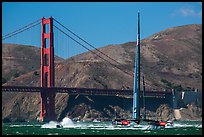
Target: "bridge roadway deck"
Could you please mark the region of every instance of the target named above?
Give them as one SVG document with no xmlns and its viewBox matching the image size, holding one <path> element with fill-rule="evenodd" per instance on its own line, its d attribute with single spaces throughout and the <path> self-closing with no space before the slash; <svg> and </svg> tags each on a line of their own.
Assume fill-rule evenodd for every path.
<svg viewBox="0 0 204 137">
<path fill-rule="evenodd" d="M 86 88 L 76 88 L 58 87 L 52 87 L 48 88 L 44 87 L 35 87 L 17 86 L 2 86 L 2 92 L 50 92 L 63 93 L 67 93 L 71 95 L 78 95 L 76 94 L 85 95 L 96 95 L 121 96 L 132 96 L 133 94 L 133 90 L 129 90 L 111 89 L 104 89 Z M 166 95 L 170 95 L 173 93 L 170 91 L 146 91 L 145 94 L 145 96 L 154 97 L 165 97 Z"/>
</svg>

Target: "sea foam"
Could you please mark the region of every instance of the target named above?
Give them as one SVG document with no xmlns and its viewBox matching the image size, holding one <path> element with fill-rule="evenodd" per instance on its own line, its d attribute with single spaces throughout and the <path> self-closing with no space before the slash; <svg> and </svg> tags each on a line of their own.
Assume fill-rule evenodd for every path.
<svg viewBox="0 0 204 137">
<path fill-rule="evenodd" d="M 57 128 L 57 125 L 60 125 L 64 127 L 62 128 L 74 127 L 74 122 L 73 124 L 72 120 L 67 117 L 65 117 L 61 122 L 51 121 L 48 123 L 42 125 L 41 128 Z"/>
<path fill-rule="evenodd" d="M 65 117 L 60 124 L 65 128 L 68 127 L 74 127 L 74 122 L 73 124 L 72 120 L 67 117 Z"/>
</svg>

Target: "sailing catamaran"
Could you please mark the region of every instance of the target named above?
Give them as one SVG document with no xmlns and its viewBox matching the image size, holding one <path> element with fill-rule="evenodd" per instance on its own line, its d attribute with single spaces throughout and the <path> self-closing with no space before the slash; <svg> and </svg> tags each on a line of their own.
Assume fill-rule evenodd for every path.
<svg viewBox="0 0 204 137">
<path fill-rule="evenodd" d="M 144 113 L 144 117 L 142 120 L 140 113 L 140 15 L 138 11 L 138 30 L 137 37 L 136 54 L 135 60 L 134 77 L 134 81 L 133 98 L 133 112 L 132 119 L 128 120 L 124 119 L 117 119 L 115 118 L 112 123 L 116 126 L 118 125 L 123 126 L 129 126 L 133 125 L 133 127 L 137 127 L 140 123 L 141 121 L 146 122 L 150 125 L 156 127 L 156 128 L 160 127 L 164 127 L 168 124 L 167 123 L 166 121 L 162 121 L 146 119 L 146 114 Z M 143 101 L 144 111 L 145 113 L 145 93 L 144 76 L 143 78 Z"/>
<path fill-rule="evenodd" d="M 130 126 L 130 123 L 134 123 L 139 124 L 141 120 L 140 119 L 139 97 L 140 97 L 139 88 L 140 90 L 140 71 L 139 67 L 140 63 L 140 16 L 138 11 L 138 32 L 137 37 L 136 54 L 135 64 L 134 73 L 135 71 L 134 76 L 134 82 L 133 99 L 133 115 L 131 120 L 121 119 L 116 119 L 113 121 L 113 125 L 119 125 Z"/>
</svg>

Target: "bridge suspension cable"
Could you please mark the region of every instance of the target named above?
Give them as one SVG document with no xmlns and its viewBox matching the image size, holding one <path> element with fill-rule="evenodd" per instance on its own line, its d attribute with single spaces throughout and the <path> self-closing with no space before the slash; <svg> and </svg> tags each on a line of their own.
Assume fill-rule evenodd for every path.
<svg viewBox="0 0 204 137">
<path fill-rule="evenodd" d="M 11 37 L 23 32 L 29 29 L 38 25 L 39 24 L 41 23 L 39 21 L 42 19 L 39 19 L 25 26 L 10 33 L 6 34 L 3 36 L 2 35 L 2 40 L 4 40 Z"/>
<path fill-rule="evenodd" d="M 69 35 L 59 28 L 57 26 L 53 25 L 53 26 L 65 35 L 70 38 L 74 41 L 80 45 L 84 48 L 91 52 L 92 53 L 96 55 L 100 58 L 109 63 L 113 66 L 117 68 L 127 74 L 131 76 L 133 76 L 133 75 L 123 70 L 116 65 L 112 63 L 106 59 L 97 54 L 92 50 L 91 50 L 76 40 Z"/>
<path fill-rule="evenodd" d="M 123 65 L 117 61 L 104 53 L 99 50 L 85 40 L 83 39 L 72 31 L 66 27 L 61 23 L 55 19 L 53 17 L 53 20 L 63 27 L 65 29 L 78 38 L 87 44 L 91 47 L 95 49 L 97 51 L 110 59 L 120 65 Z M 69 37 L 76 42 L 82 46 L 86 49 L 88 50 L 99 57 L 105 61 L 109 63 L 115 67 L 119 69 L 125 73 L 133 77 L 135 76 L 127 72 L 122 70 L 122 69 L 117 66 L 113 64 L 107 60 L 103 58 L 97 54 L 93 51 L 86 47 L 82 44 L 75 40 L 70 36 L 64 32 L 60 29 L 55 26 L 53 27 L 55 27 L 60 31 Z M 149 87 L 153 88 L 154 89 L 157 87 L 155 86 L 154 86 L 146 82 L 144 83 Z"/>
<path fill-rule="evenodd" d="M 53 20 L 55 21 L 60 25 L 71 33 L 78 38 L 93 48 L 97 51 L 99 52 L 113 61 L 120 65 L 123 65 L 117 61 L 104 53 L 99 50 L 85 40 L 83 39 L 72 31 L 66 27 L 58 21 L 55 19 Z"/>
<path fill-rule="evenodd" d="M 99 50 L 85 40 L 83 39 L 72 31 L 66 27 L 61 23 L 55 19 L 53 17 L 53 20 L 63 27 L 65 29 L 78 38 L 87 44 L 91 47 L 95 49 L 97 51 L 110 59 L 120 65 L 123 65 L 117 61 L 104 53 Z M 67 34 L 68 38 L 69 37 L 76 42 L 82 46 L 86 49 L 88 50 L 99 57 L 105 61 L 106 61 L 115 67 L 119 69 L 129 75 L 133 77 L 135 76 L 131 74 L 126 72 L 127 71 L 124 71 L 120 68 L 117 66 L 113 64 L 107 60 L 103 58 L 97 54 L 86 47 L 82 44 L 77 41 L 76 41 Z M 152 88 L 156 88 L 156 86 L 154 86 L 146 82 L 145 83 L 146 85 Z M 60 31 L 66 35 L 65 32 L 64 33 L 61 29 Z M 55 26 L 58 30 L 60 29 Z"/>
</svg>

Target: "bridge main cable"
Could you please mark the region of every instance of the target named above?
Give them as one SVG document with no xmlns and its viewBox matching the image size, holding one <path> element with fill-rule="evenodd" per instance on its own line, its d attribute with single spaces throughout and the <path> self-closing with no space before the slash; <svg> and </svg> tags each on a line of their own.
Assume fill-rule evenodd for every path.
<svg viewBox="0 0 204 137">
<path fill-rule="evenodd" d="M 22 28 L 7 34 L 2 37 L 2 40 L 8 39 L 6 39 L 16 35 L 18 34 L 21 33 L 35 26 L 36 26 L 41 23 L 40 22 L 37 22 L 37 21 L 40 21 L 38 20 L 30 24 L 25 26 L 26 26 Z M 35 22 L 36 24 L 34 24 Z M 37 23 L 36 22 L 37 22 Z M 33 24 L 33 25 L 32 24 Z"/>
<path fill-rule="evenodd" d="M 83 39 L 72 31 L 65 26 L 54 18 L 52 19 L 68 31 L 81 40 L 93 48 L 97 51 L 101 53 L 102 54 L 115 62 L 120 65 L 124 65 L 120 63 L 114 59 L 102 52 L 89 43 L 85 40 Z M 125 71 L 124 71 L 118 67 L 106 60 L 104 60 L 110 63 L 112 65 L 113 65 L 125 73 L 133 77 L 135 76 L 128 73 Z M 152 86 L 146 82 L 145 83 L 149 86 L 155 88 L 155 86 Z M 93 52 L 85 47 L 83 48 L 85 48 L 93 53 Z M 99 56 L 99 57 L 103 59 L 103 58 Z M 97 53 L 96 55 L 98 56 Z"/>
<path fill-rule="evenodd" d="M 3 38 L 9 36 L 7 35 L 12 35 L 13 33 L 17 33 L 19 31 L 23 32 L 21 30 L 28 27 L 31 28 L 28 26 L 32 26 L 31 25 L 36 23 L 40 21 L 42 19 L 39 19 L 35 21 L 31 23 L 30 23 L 27 25 L 21 28 L 9 33 L 4 35 L 3 37 L 2 35 L 2 40 L 5 39 Z M 33 28 L 35 26 L 34 24 Z"/>
<path fill-rule="evenodd" d="M 99 52 L 113 61 L 120 65 L 123 65 L 117 61 L 104 53 L 99 50 L 85 40 L 80 37 L 73 32 L 62 24 L 58 21 L 55 19 L 53 20 L 56 21 L 56 22 L 67 30 L 75 36 L 87 44 L 93 48 L 97 51 Z"/>
<path fill-rule="evenodd" d="M 57 27 L 58 26 L 53 25 L 53 26 L 65 35 L 67 36 L 80 45 L 84 48 L 96 55 L 100 58 L 109 63 L 113 66 L 117 68 L 122 71 L 128 75 L 132 76 L 133 78 L 133 75 L 123 70 L 116 65 L 110 62 L 106 59 L 97 54 L 93 51 L 88 48 L 76 40 L 66 33 Z"/>
</svg>

